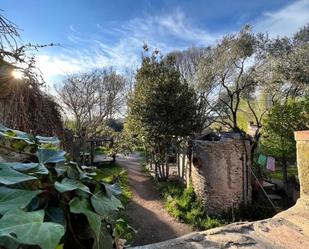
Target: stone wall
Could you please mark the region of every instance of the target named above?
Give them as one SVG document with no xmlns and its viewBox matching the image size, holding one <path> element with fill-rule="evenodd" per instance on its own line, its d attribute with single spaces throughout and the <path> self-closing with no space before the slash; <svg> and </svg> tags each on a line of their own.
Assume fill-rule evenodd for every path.
<svg viewBox="0 0 309 249">
<path fill-rule="evenodd" d="M 193 161 L 191 177 L 192 183 L 195 191 L 205 204 L 206 209 L 209 214 L 216 214 L 227 211 L 233 207 L 237 208 L 241 202 L 247 202 L 251 196 L 251 187 L 248 170 L 250 152 L 249 141 L 232 139 L 225 139 L 227 140 L 213 141 L 207 141 L 195 140 L 193 144 Z"/>
</svg>

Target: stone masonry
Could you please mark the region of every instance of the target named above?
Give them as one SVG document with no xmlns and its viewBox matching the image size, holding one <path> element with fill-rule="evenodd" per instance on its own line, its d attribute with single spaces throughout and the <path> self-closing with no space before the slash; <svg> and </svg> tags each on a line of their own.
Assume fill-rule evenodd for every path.
<svg viewBox="0 0 309 249">
<path fill-rule="evenodd" d="M 247 202 L 251 197 L 250 179 L 248 171 L 250 154 L 249 140 L 227 139 L 226 140 L 210 141 L 195 140 L 193 144 L 193 162 L 191 178 L 194 189 L 196 193 L 205 204 L 206 209 L 209 214 L 217 214 L 238 207 L 241 202 Z"/>
</svg>

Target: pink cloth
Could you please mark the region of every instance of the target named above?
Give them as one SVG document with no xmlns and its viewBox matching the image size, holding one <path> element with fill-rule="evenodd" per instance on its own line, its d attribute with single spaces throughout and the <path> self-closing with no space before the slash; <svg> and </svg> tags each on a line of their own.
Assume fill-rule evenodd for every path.
<svg viewBox="0 0 309 249">
<path fill-rule="evenodd" d="M 271 171 L 275 171 L 275 158 L 270 156 L 268 156 L 267 161 L 266 168 Z"/>
</svg>

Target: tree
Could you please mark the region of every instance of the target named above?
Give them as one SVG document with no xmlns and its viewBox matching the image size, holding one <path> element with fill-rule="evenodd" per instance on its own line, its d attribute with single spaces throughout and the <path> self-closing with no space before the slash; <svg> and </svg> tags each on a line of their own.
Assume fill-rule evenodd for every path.
<svg viewBox="0 0 309 249">
<path fill-rule="evenodd" d="M 65 109 L 72 115 L 74 116 L 75 122 L 75 129 L 77 134 L 82 134 L 82 130 L 84 130 L 86 137 L 92 136 L 96 134 L 100 133 L 100 126 L 107 120 L 111 118 L 121 110 L 124 99 L 125 80 L 122 76 L 118 74 L 112 69 L 107 70 L 103 69 L 104 70 L 94 70 L 90 72 L 71 75 L 66 78 L 63 83 L 57 91 L 61 101 L 64 105 Z"/>
<path fill-rule="evenodd" d="M 175 57 L 175 65 L 181 76 L 181 80 L 188 83 L 194 90 L 196 94 L 197 98 L 197 114 L 195 124 L 196 122 L 196 129 L 201 132 L 209 123 L 209 118 L 212 112 L 212 109 L 208 103 L 212 97 L 211 94 L 214 85 L 212 81 L 208 81 L 203 77 L 199 77 L 201 76 L 199 73 L 201 61 L 208 56 L 211 50 L 210 47 L 206 48 L 201 48 L 193 47 L 183 51 L 178 51 L 172 52 L 168 55 Z"/>
<path fill-rule="evenodd" d="M 263 61 L 264 71 L 262 75 L 268 82 L 268 87 L 267 91 L 271 91 L 275 93 L 271 98 L 272 102 L 280 101 L 284 98 L 286 102 L 290 98 L 295 98 L 301 96 L 308 95 L 309 91 L 309 79 L 308 75 L 309 69 L 309 60 L 308 56 L 309 50 L 309 41 L 308 37 L 309 31 L 309 25 L 304 27 L 291 38 L 286 37 L 269 40 L 265 45 L 265 51 L 266 49 L 265 57 Z"/>
<path fill-rule="evenodd" d="M 129 109 L 129 113 L 127 125 L 131 131 L 135 131 L 136 134 L 140 136 L 154 160 L 157 176 L 163 180 L 167 179 L 169 174 L 168 159 L 173 145 L 177 145 L 180 139 L 190 135 L 193 133 L 196 110 L 195 102 L 196 98 L 193 89 L 189 87 L 187 83 L 181 81 L 180 74 L 175 66 L 175 61 L 172 56 L 160 57 L 156 50 L 151 56 L 144 55 L 141 67 L 137 72 L 135 89 L 128 102 Z"/>
<path fill-rule="evenodd" d="M 206 56 L 201 61 L 198 72 L 200 79 L 200 88 L 204 88 L 208 93 L 205 102 L 210 106 L 212 113 L 211 122 L 216 122 L 236 132 L 242 132 L 238 120 L 238 113 L 240 110 L 240 105 L 241 99 L 247 96 L 249 92 L 254 92 L 257 85 L 254 77 L 255 67 L 259 65 L 257 53 L 260 48 L 260 41 L 259 37 L 253 34 L 250 27 L 248 26 L 242 29 L 238 35 L 231 35 L 225 36 L 221 42 L 216 46 L 210 49 Z"/>
<path fill-rule="evenodd" d="M 289 99 L 285 104 L 277 103 L 271 108 L 264 121 L 263 135 L 262 144 L 269 154 L 270 154 L 281 159 L 282 164 L 283 178 L 286 187 L 287 181 L 287 160 L 295 160 L 296 148 L 294 136 L 294 131 L 305 130 L 309 128 L 309 97 L 298 100 Z"/>
</svg>

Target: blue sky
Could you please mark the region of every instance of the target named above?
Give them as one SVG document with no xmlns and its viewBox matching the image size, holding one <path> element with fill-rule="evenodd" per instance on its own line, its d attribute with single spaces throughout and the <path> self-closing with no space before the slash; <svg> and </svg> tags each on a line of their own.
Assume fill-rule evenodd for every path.
<svg viewBox="0 0 309 249">
<path fill-rule="evenodd" d="M 4 10 L 4 15 L 22 28 L 22 37 L 25 42 L 44 43 L 56 42 L 61 44 L 61 47 L 42 49 L 37 55 L 37 64 L 42 71 L 47 82 L 51 85 L 58 82 L 64 75 L 97 67 L 113 66 L 119 70 L 138 66 L 142 49 L 144 42 L 165 52 L 184 49 L 193 46 L 206 46 L 214 44 L 224 35 L 231 32 L 237 32 L 244 24 L 253 24 L 255 32 L 268 32 L 270 36 L 290 36 L 307 23 L 309 23 L 309 0 L 215 0 L 116 0 L 24 0 L 1 0 L 0 9 Z"/>
</svg>

